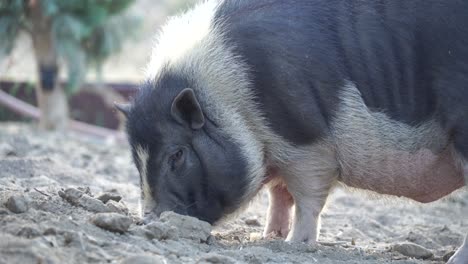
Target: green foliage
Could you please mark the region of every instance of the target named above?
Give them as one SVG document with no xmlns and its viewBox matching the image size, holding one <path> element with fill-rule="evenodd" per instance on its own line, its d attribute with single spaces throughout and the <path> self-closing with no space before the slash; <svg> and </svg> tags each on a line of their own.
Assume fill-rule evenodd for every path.
<svg viewBox="0 0 468 264">
<path fill-rule="evenodd" d="M 0 0 L 0 60 L 4 56 L 10 53 L 15 44 L 15 40 L 20 30 L 24 26 L 25 20 L 25 15 L 23 14 L 24 2 L 23 0 Z"/>
<path fill-rule="evenodd" d="M 18 34 L 20 25 L 15 17 L 8 15 L 2 15 L 4 16 L 0 16 L 0 36 L 2 36 L 0 39 L 0 59 L 6 54 L 10 53 L 14 45 L 16 37 Z"/>
<path fill-rule="evenodd" d="M 20 14 L 23 12 L 24 8 L 25 1 L 23 0 L 0 0 L 0 14 Z"/>
<path fill-rule="evenodd" d="M 135 0 L 36 0 L 39 5 L 44 16 L 51 21 L 51 30 L 57 52 L 67 65 L 68 73 L 68 92 L 74 92 L 84 78 L 89 63 L 96 65 L 98 69 L 104 60 L 114 53 L 119 51 L 125 38 L 131 36 L 138 23 L 138 19 L 120 14 Z M 2 54 L 8 54 L 14 46 L 14 42 L 20 29 L 29 29 L 28 10 L 28 0 L 0 0 L 0 46 L 0 59 Z"/>
</svg>

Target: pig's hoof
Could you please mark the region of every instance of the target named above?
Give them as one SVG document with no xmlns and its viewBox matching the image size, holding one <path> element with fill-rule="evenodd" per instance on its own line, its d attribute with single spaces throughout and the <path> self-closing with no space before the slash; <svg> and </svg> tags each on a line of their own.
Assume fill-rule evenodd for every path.
<svg viewBox="0 0 468 264">
<path fill-rule="evenodd" d="M 263 237 L 266 239 L 277 238 L 285 238 L 287 237 L 289 232 L 289 228 L 287 227 L 278 227 L 276 228 L 266 228 L 263 233 Z"/>
<path fill-rule="evenodd" d="M 296 243 L 305 243 L 313 245 L 315 245 L 317 242 L 314 236 L 303 235 L 298 236 L 288 235 L 288 236 L 285 241 L 287 242 Z"/>
<path fill-rule="evenodd" d="M 266 239 L 284 238 L 286 238 L 288 233 L 288 231 L 276 230 L 275 231 L 267 232 L 269 233 L 265 232 L 263 234 L 263 238 Z"/>
</svg>

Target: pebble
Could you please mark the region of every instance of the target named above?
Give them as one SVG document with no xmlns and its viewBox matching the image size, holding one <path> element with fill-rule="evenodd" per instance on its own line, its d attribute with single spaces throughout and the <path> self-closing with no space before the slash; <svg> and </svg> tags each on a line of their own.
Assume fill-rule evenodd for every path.
<svg viewBox="0 0 468 264">
<path fill-rule="evenodd" d="M 246 220 L 245 218 L 245 222 L 244 220 L 245 224 L 246 224 L 250 226 L 259 226 L 261 225 L 258 219 L 256 218 L 247 218 Z"/>
<path fill-rule="evenodd" d="M 101 201 L 88 195 L 86 191 L 82 191 L 78 189 L 72 188 L 65 189 L 67 190 L 57 192 L 59 195 L 61 197 L 73 205 L 79 206 L 89 211 L 98 213 L 103 212 L 108 212 L 112 211 Z"/>
<path fill-rule="evenodd" d="M 121 195 L 114 193 L 107 192 L 99 194 L 96 198 L 104 203 L 108 203 L 106 202 L 111 201 L 120 202 L 122 198 L 122 196 Z"/>
<path fill-rule="evenodd" d="M 112 231 L 115 232 L 123 233 L 127 231 L 132 223 L 132 219 L 130 217 L 126 216 L 116 213 L 98 213 L 91 218 L 91 222 L 97 226 L 106 230 Z"/>
<path fill-rule="evenodd" d="M 106 205 L 111 212 L 114 212 L 126 215 L 128 215 L 129 211 L 128 209 L 123 203 L 115 201 L 116 200 L 108 200 L 106 204 Z"/>
<path fill-rule="evenodd" d="M 99 212 L 97 213 L 104 212 L 110 212 L 111 210 L 103 203 L 99 200 L 92 197 L 86 194 L 85 194 L 78 200 L 78 204 L 85 209 L 92 212 Z"/>
<path fill-rule="evenodd" d="M 5 205 L 11 212 L 16 213 L 23 213 L 27 211 L 28 211 L 29 207 L 28 201 L 24 195 L 13 195 L 9 197 L 5 204 Z"/>
<path fill-rule="evenodd" d="M 420 259 L 425 259 L 430 258 L 434 255 L 433 254 L 430 250 L 423 247 L 419 245 L 412 243 L 407 242 L 405 243 L 397 244 L 392 247 L 393 251 L 399 252 L 400 253 L 406 256 L 415 258 Z"/>
<path fill-rule="evenodd" d="M 173 226 L 170 226 L 166 224 L 159 222 L 152 222 L 142 228 L 146 229 L 145 230 L 145 234 L 148 239 L 156 239 L 160 240 L 173 239 L 177 239 L 178 235 L 177 229 Z"/>
<path fill-rule="evenodd" d="M 16 151 L 14 147 L 7 143 L 3 142 L 4 143 L 0 143 L 0 157 L 4 157 L 15 156 L 17 155 Z"/>
<path fill-rule="evenodd" d="M 146 255 L 140 255 L 138 256 L 131 256 L 126 258 L 121 262 L 119 263 L 124 264 L 165 264 L 167 263 L 164 257 L 160 256 Z"/>
<path fill-rule="evenodd" d="M 80 197 L 84 194 L 83 192 L 77 189 L 73 188 L 69 188 L 62 191 L 62 190 L 58 192 L 59 196 L 66 200 L 74 205 L 77 205 L 77 202 Z"/>
<path fill-rule="evenodd" d="M 160 217 L 161 222 L 166 223 L 167 225 L 175 227 L 177 229 L 179 237 L 198 241 L 202 242 L 206 242 L 208 238 L 211 234 L 211 230 L 212 228 L 210 224 L 206 222 L 193 217 L 189 216 L 180 215 L 170 211 L 166 212 L 163 212 Z"/>
</svg>

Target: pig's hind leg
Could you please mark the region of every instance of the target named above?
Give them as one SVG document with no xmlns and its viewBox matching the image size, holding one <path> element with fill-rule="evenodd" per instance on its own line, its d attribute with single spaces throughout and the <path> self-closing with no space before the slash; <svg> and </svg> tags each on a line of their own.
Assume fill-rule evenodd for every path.
<svg viewBox="0 0 468 264">
<path fill-rule="evenodd" d="M 287 188 L 282 182 L 278 184 L 274 185 L 269 188 L 269 206 L 267 214 L 267 223 L 263 235 L 264 237 L 268 237 L 272 236 L 277 237 L 282 237 L 286 238 L 289 232 L 290 224 L 290 216 L 291 208 L 294 202 L 293 198 L 289 192 Z"/>
</svg>

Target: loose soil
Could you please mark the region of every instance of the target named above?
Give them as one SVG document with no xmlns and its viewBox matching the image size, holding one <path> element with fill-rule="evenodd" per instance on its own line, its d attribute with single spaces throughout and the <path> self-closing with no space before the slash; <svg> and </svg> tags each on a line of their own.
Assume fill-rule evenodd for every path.
<svg viewBox="0 0 468 264">
<path fill-rule="evenodd" d="M 464 234 L 468 231 L 468 192 L 462 190 L 443 200 L 424 205 L 401 199 L 382 198 L 367 193 L 336 189 L 330 198 L 327 209 L 323 214 L 319 246 L 311 246 L 302 243 L 292 244 L 273 239 L 265 240 L 261 238 L 267 204 L 266 194 L 262 192 L 251 204 L 249 208 L 216 227 L 193 218 L 167 213 L 158 221 L 143 225 L 138 217 L 139 181 L 138 173 L 132 164 L 127 144 L 110 141 L 94 140 L 71 133 L 54 133 L 38 131 L 34 125 L 3 122 L 0 126 L 0 263 L 243 263 L 443 263 L 461 242 Z"/>
</svg>

